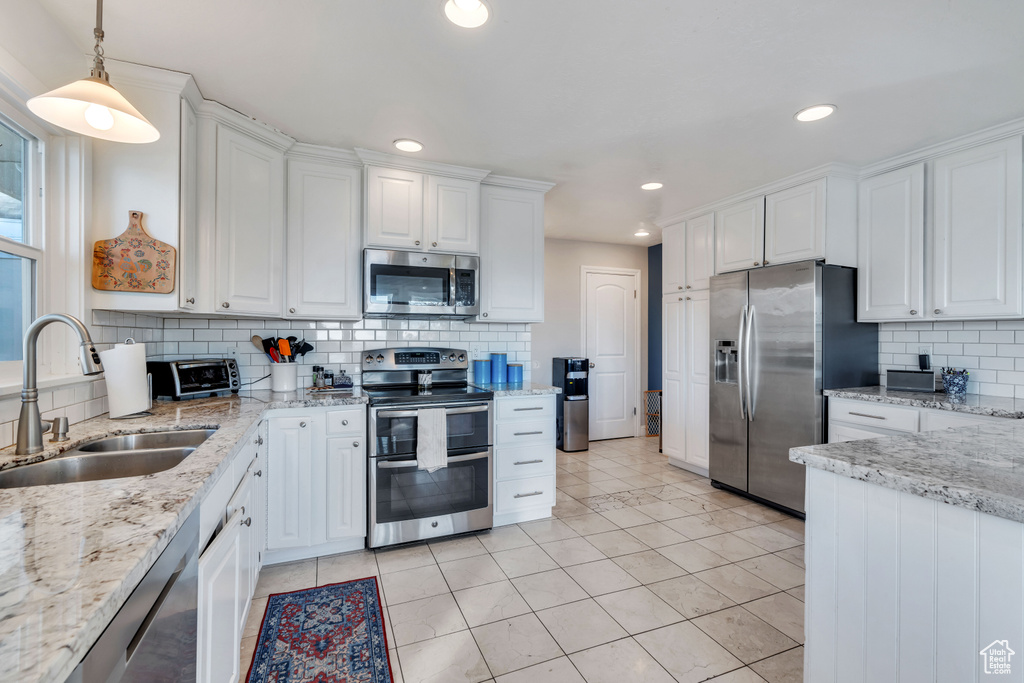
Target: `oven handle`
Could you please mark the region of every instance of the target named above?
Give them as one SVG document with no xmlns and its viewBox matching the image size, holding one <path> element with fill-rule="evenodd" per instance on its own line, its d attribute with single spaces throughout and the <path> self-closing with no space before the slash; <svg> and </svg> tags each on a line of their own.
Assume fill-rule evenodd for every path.
<svg viewBox="0 0 1024 683">
<path fill-rule="evenodd" d="M 486 404 L 472 405 L 474 406 L 465 407 L 445 408 L 446 415 L 451 415 L 464 414 L 488 411 L 490 406 Z M 376 413 L 376 416 L 382 418 L 393 418 L 416 417 L 419 410 L 383 410 Z M 427 407 L 438 407 L 436 406 L 424 406 Z"/>
<path fill-rule="evenodd" d="M 381 469 L 392 469 L 415 466 L 416 462 L 415 458 L 397 461 L 377 461 L 376 466 Z M 485 458 L 489 456 L 489 452 L 482 452 L 450 457 L 447 458 L 447 463 L 456 463 Z"/>
</svg>

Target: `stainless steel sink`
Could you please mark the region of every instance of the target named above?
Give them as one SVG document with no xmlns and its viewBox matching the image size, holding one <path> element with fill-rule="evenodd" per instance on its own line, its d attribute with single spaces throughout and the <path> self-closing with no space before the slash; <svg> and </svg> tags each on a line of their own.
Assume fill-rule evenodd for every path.
<svg viewBox="0 0 1024 683">
<path fill-rule="evenodd" d="M 148 475 L 167 470 L 177 465 L 191 453 L 216 430 L 186 430 L 110 437 L 87 443 L 49 460 L 0 471 L 0 488 L 13 488 L 121 478 Z"/>
</svg>

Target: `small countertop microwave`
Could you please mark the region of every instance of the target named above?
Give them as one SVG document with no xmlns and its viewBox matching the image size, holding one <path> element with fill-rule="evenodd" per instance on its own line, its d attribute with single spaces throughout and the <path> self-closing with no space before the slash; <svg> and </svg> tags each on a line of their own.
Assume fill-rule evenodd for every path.
<svg viewBox="0 0 1024 683">
<path fill-rule="evenodd" d="M 372 249 L 365 249 L 363 265 L 363 311 L 365 317 L 401 317 L 408 318 L 427 317 L 460 318 L 475 317 L 479 312 L 479 258 L 474 256 Z"/>
</svg>

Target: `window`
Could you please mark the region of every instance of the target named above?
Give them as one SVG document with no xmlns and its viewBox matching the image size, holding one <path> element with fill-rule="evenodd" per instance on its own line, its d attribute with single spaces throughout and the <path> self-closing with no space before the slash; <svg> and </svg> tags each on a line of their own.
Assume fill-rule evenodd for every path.
<svg viewBox="0 0 1024 683">
<path fill-rule="evenodd" d="M 20 361 L 22 357 L 22 340 L 24 331 L 35 317 L 37 264 L 43 255 L 30 217 L 29 199 L 32 157 L 31 152 L 35 146 L 34 141 L 0 120 L 0 301 L 0 361 Z"/>
</svg>

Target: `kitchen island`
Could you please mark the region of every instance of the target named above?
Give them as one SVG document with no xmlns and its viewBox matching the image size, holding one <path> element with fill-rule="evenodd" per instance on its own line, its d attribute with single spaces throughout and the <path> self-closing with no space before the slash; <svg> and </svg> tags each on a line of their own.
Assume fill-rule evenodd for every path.
<svg viewBox="0 0 1024 683">
<path fill-rule="evenodd" d="M 62 683 L 88 651 L 187 518 L 202 501 L 240 449 L 254 437 L 262 414 L 270 409 L 365 404 L 367 398 L 357 389 L 353 394 L 311 395 L 301 391 L 282 394 L 265 391 L 242 392 L 239 396 L 154 403 L 152 416 L 131 420 L 96 418 L 71 426 L 71 440 L 57 445 L 45 441 L 46 450 L 31 456 L 16 456 L 12 447 L 0 451 L 0 469 L 48 459 L 88 441 L 117 434 L 204 428 L 218 430 L 174 468 L 148 476 L 0 490 L 0 681 Z"/>
<path fill-rule="evenodd" d="M 998 680 L 1024 682 L 1024 517 L 1024 423 L 1007 421 L 903 436 L 870 439 L 791 449 L 790 460 L 807 465 L 805 680 L 820 683 L 832 681 L 947 681 L 951 683 L 988 680 L 988 671 L 998 671 Z"/>
</svg>

